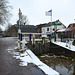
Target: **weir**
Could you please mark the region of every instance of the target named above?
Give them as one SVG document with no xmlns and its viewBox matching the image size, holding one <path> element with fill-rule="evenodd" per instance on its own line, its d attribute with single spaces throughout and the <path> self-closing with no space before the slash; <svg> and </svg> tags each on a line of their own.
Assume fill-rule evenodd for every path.
<svg viewBox="0 0 75 75">
<path fill-rule="evenodd" d="M 39 67 L 38 68 L 40 68 L 46 75 L 61 75 L 59 73 L 51 68 L 51 67 L 47 66 L 47 65 L 40 61 L 40 59 L 35 55 L 36 54 L 35 51 L 32 50 L 30 48 L 25 48 L 28 47 L 28 46 L 25 45 L 29 43 L 26 42 L 25 37 L 22 39 L 22 41 L 20 41 L 21 42 L 21 45 L 22 47 L 20 47 L 21 48 L 21 50 L 25 50 L 24 54 L 21 54 L 24 55 L 24 57 L 21 57 L 19 59 L 21 59 L 23 63 L 22 63 L 24 66 L 27 66 L 28 63 L 32 63 Z M 35 44 L 33 45 L 33 43 L 31 43 L 32 46 L 36 47 L 37 43 L 36 43 L 36 45 Z M 42 44 L 40 42 L 38 42 L 39 43 L 39 46 Z M 41 47 L 39 47 L 39 50 Z M 33 35 L 34 36 L 34 35 Z M 29 42 L 30 43 L 30 42 Z M 29 46 L 30 47 L 30 46 Z M 39 53 L 38 53 L 39 54 Z M 16 58 L 17 58 L 17 57 Z"/>
<path fill-rule="evenodd" d="M 46 37 L 41 37 L 43 34 L 41 33 L 22 33 L 24 36 L 24 40 L 26 35 L 26 38 L 27 36 L 28 34 L 28 39 L 27 37 L 26 39 L 27 43 L 26 44 L 27 47 L 32 50 L 32 53 L 33 51 L 36 55 L 40 55 L 48 53 L 52 53 L 57 55 L 61 55 L 73 58 L 75 58 L 75 52 L 70 50 L 66 48 L 56 44 L 51 41 Z M 40 37 L 36 37 L 37 36 L 38 36 Z M 31 34 L 31 36 L 29 35 Z M 36 40 L 36 38 L 37 38 L 37 39 Z M 41 39 L 40 40 L 40 38 L 41 38 Z"/>
</svg>

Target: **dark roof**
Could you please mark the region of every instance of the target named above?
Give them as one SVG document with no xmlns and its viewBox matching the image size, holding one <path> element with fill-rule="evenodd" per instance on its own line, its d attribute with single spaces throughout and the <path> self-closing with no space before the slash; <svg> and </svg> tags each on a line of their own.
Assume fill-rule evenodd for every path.
<svg viewBox="0 0 75 75">
<path fill-rule="evenodd" d="M 70 23 L 72 24 L 69 24 L 68 28 L 70 28 L 75 27 L 75 23 Z"/>
<path fill-rule="evenodd" d="M 67 29 L 67 31 L 71 31 L 75 32 L 75 23 L 71 23 L 71 25 L 70 23 Z"/>
<path fill-rule="evenodd" d="M 36 26 L 32 25 L 22 25 L 20 26 L 21 32 L 37 32 Z"/>
</svg>

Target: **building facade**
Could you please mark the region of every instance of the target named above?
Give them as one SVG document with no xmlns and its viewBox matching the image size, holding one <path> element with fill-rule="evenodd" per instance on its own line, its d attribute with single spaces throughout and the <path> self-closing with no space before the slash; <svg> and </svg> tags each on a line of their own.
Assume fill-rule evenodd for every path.
<svg viewBox="0 0 75 75">
<path fill-rule="evenodd" d="M 67 28 L 66 27 L 66 26 L 58 20 L 55 21 L 46 25 L 42 27 L 42 33 L 44 33 L 46 35 L 54 34 L 54 32 L 59 30 Z"/>
<path fill-rule="evenodd" d="M 61 37 L 61 33 L 62 33 L 62 37 L 65 38 L 74 38 L 75 40 L 75 23 L 71 23 L 73 24 L 69 24 L 69 25 L 66 29 L 60 30 L 58 30 L 59 37 Z"/>
<path fill-rule="evenodd" d="M 71 25 L 70 23 L 67 29 L 67 36 L 70 38 L 75 38 L 75 23 L 72 23 Z"/>
</svg>

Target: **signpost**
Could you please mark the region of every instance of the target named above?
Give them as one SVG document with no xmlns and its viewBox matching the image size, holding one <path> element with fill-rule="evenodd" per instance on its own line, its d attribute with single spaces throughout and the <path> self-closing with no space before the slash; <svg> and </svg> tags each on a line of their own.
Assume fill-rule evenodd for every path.
<svg viewBox="0 0 75 75">
<path fill-rule="evenodd" d="M 19 7 L 19 22 L 18 33 L 18 47 L 20 50 L 20 44 L 21 36 L 21 32 L 20 25 L 21 25 L 22 13 Z"/>
</svg>

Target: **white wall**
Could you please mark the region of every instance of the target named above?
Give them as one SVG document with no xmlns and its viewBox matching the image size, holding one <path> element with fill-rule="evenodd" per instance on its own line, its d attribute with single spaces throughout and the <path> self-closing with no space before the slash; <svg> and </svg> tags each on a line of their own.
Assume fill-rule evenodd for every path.
<svg viewBox="0 0 75 75">
<path fill-rule="evenodd" d="M 42 27 L 42 33 L 47 34 L 49 33 L 49 35 L 51 30 L 51 32 L 55 32 L 52 30 L 54 29 L 54 25 L 52 26 Z M 66 28 L 62 25 L 57 25 L 56 27 L 56 31 L 58 29 L 62 29 Z M 49 28 L 49 31 L 47 31 L 47 28 Z"/>
<path fill-rule="evenodd" d="M 54 27 L 55 26 L 49 26 L 45 27 L 42 27 L 42 33 L 43 33 L 45 34 L 50 33 L 50 31 L 53 31 Z M 47 28 L 49 28 L 49 32 L 48 30 L 47 32 Z"/>
</svg>

